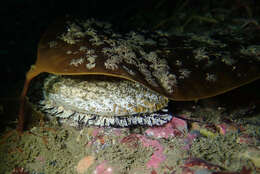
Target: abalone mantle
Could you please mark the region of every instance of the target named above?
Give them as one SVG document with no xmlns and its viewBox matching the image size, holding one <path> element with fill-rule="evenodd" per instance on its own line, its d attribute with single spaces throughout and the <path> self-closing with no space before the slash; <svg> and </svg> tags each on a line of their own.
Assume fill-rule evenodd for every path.
<svg viewBox="0 0 260 174">
<path fill-rule="evenodd" d="M 65 76 L 49 75 L 46 77 L 36 81 L 40 89 L 33 90 L 42 91 L 40 99 L 34 100 L 34 102 L 42 112 L 47 113 L 47 116 L 55 116 L 59 118 L 63 121 L 69 120 L 70 124 L 75 126 L 82 125 L 109 126 L 116 127 L 125 127 L 137 125 L 147 125 L 145 126 L 161 125 L 168 122 L 172 117 L 166 108 L 168 104 L 168 99 L 165 97 L 153 91 L 138 83 L 117 78 L 102 76 Z"/>
</svg>

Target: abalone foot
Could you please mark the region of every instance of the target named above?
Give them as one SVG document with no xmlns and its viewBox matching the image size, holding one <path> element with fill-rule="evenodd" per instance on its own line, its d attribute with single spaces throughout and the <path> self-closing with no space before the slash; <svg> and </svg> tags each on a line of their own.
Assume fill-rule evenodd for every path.
<svg viewBox="0 0 260 174">
<path fill-rule="evenodd" d="M 91 126 L 110 127 L 124 127 L 145 126 L 160 126 L 169 122 L 172 118 L 172 114 L 170 114 L 166 108 L 163 109 L 153 113 L 146 113 L 127 116 L 119 116 L 107 117 L 95 115 L 87 115 L 83 113 L 74 112 L 70 110 L 61 110 L 64 108 L 56 107 L 51 107 L 51 108 L 46 105 L 41 105 L 43 106 L 39 109 L 46 114 L 46 116 L 50 118 L 57 117 L 60 122 L 63 123 L 68 124 L 75 127 Z"/>
</svg>

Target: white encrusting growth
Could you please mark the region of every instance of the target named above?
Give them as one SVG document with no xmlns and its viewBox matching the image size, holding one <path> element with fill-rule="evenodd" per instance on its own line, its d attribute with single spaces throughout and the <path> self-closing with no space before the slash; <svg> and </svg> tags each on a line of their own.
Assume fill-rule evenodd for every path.
<svg viewBox="0 0 260 174">
<path fill-rule="evenodd" d="M 217 76 L 215 74 L 207 73 L 206 74 L 206 80 L 211 82 L 215 82 L 217 80 Z"/>
<path fill-rule="evenodd" d="M 234 65 L 237 61 L 233 59 L 232 59 L 230 55 L 223 55 L 221 59 L 221 61 L 227 65 L 231 65 L 230 66 Z"/>
<path fill-rule="evenodd" d="M 157 87 L 159 82 L 161 85 L 167 92 L 172 93 L 173 91 L 173 87 L 177 85 L 176 76 L 170 73 L 170 69 L 166 60 L 158 57 L 157 53 L 153 51 L 147 53 L 140 45 L 146 43 L 143 37 L 134 34 L 134 38 L 128 38 L 125 40 L 119 40 L 114 42 L 118 43 L 114 47 L 110 48 L 103 48 L 103 53 L 109 57 L 104 64 L 107 69 L 115 70 L 118 69 L 118 65 L 123 62 L 127 63 L 136 67 L 144 76 L 146 81 L 151 85 Z M 136 49 L 137 47 L 142 59 L 136 56 Z M 148 63 L 143 63 L 145 59 Z M 131 36 L 133 36 L 133 32 L 132 34 Z M 138 38 L 137 40 L 137 36 L 139 36 Z"/>
<path fill-rule="evenodd" d="M 207 59 L 208 61 L 209 59 L 209 57 L 207 51 L 205 49 L 207 48 L 203 47 L 200 47 L 202 48 L 198 48 L 193 51 L 195 59 L 199 61 Z"/>
<path fill-rule="evenodd" d="M 86 67 L 87 69 L 91 69 L 95 68 L 96 64 L 96 61 L 97 55 L 95 55 L 95 51 L 93 49 L 87 50 L 86 55 L 85 53 L 88 64 L 87 62 Z"/>
<path fill-rule="evenodd" d="M 120 62 L 120 57 L 116 55 L 112 55 L 109 59 L 108 58 L 104 64 L 107 70 L 108 69 L 113 70 L 117 70 L 118 69 L 118 65 Z"/>
<path fill-rule="evenodd" d="M 57 41 L 50 41 L 48 44 L 50 48 L 54 48 L 58 45 Z"/>
<path fill-rule="evenodd" d="M 161 57 L 157 54 L 156 50 L 149 51 L 144 48 L 147 46 L 154 46 L 159 45 L 168 46 L 168 40 L 160 33 L 154 33 L 148 39 L 141 33 L 132 31 L 123 35 L 113 32 L 110 24 L 97 21 L 91 19 L 81 22 L 77 22 L 81 25 L 71 22 L 68 23 L 67 31 L 58 38 L 69 44 L 74 44 L 84 39 L 88 38 L 91 45 L 95 47 L 101 46 L 101 51 L 107 59 L 104 62 L 104 67 L 109 70 L 115 71 L 121 68 L 125 69 L 129 74 L 134 75 L 134 71 L 130 68 L 133 66 L 143 75 L 145 80 L 151 85 L 155 87 L 161 86 L 169 93 L 173 93 L 173 89 L 177 84 L 177 79 L 175 75 L 170 71 L 167 60 Z M 88 61 L 86 65 L 86 69 L 91 69 L 95 68 L 95 57 L 89 58 L 91 56 L 87 54 Z M 79 47 L 79 51 L 85 51 L 89 49 L 84 46 Z M 70 64 L 76 66 L 80 63 L 74 61 Z M 102 30 L 101 35 L 99 30 Z M 147 31 L 141 31 L 145 33 Z"/>
<path fill-rule="evenodd" d="M 127 67 L 123 65 L 122 68 L 126 70 L 130 75 L 135 76 L 137 74 L 131 69 L 130 69 Z"/>
<path fill-rule="evenodd" d="M 247 56 L 251 56 L 253 57 L 258 61 L 260 61 L 260 45 L 251 45 L 245 48 L 243 47 L 240 51 L 240 53 Z"/>
<path fill-rule="evenodd" d="M 79 49 L 79 51 L 86 51 L 87 49 L 87 47 L 85 46 L 81 46 Z"/>
<path fill-rule="evenodd" d="M 69 55 L 73 53 L 71 52 L 73 51 L 69 50 L 65 53 Z"/>
<path fill-rule="evenodd" d="M 92 69 L 95 68 L 96 64 L 95 61 L 96 57 L 92 56 L 93 57 L 88 57 L 87 59 L 89 63 L 86 64 L 86 68 L 88 69 Z"/>
<path fill-rule="evenodd" d="M 182 66 L 182 62 L 180 60 L 176 60 L 175 65 L 178 66 Z"/>
<path fill-rule="evenodd" d="M 179 76 L 179 79 L 183 79 L 188 78 L 191 72 L 192 71 L 187 70 L 189 69 L 181 68 L 183 69 L 179 69 L 180 76 L 179 74 L 178 78 Z"/>
<path fill-rule="evenodd" d="M 84 61 L 84 58 L 80 57 L 82 58 L 77 58 L 73 59 L 70 61 L 70 65 L 72 65 L 76 67 L 77 67 L 83 63 L 84 63 L 85 59 Z"/>
</svg>

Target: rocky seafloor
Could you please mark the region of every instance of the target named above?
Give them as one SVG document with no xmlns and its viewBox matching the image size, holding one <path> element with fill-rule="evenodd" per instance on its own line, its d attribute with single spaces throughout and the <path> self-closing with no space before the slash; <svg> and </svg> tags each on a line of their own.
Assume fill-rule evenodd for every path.
<svg viewBox="0 0 260 174">
<path fill-rule="evenodd" d="M 223 96 L 213 98 L 206 100 L 202 100 L 197 103 L 191 102 L 175 102 L 170 104 L 176 114 L 170 122 L 164 126 L 147 128 L 142 127 L 130 128 L 116 128 L 86 127 L 79 129 L 64 124 L 62 125 L 56 120 L 45 120 L 42 114 L 36 111 L 32 111 L 32 118 L 27 130 L 23 134 L 19 136 L 15 130 L 8 126 L 1 137 L 0 148 L 0 173 L 25 174 L 57 174 L 55 173 L 86 174 L 92 173 L 99 174 L 137 174 L 141 173 L 154 174 L 187 174 L 189 173 L 194 174 L 239 173 L 243 174 L 259 172 L 260 164 L 260 152 L 259 148 L 260 144 L 259 140 L 260 134 L 260 116 L 257 107 L 258 105 L 257 100 L 249 101 L 240 96 L 241 102 L 248 102 L 243 106 L 240 104 L 231 106 L 228 102 L 236 101 L 234 97 L 228 93 Z M 1 104 L 1 115 L 8 114 L 5 104 Z"/>
</svg>

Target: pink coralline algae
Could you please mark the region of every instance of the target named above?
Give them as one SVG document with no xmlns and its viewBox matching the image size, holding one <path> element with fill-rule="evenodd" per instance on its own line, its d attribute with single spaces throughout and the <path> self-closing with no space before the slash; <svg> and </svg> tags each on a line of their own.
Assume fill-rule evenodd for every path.
<svg viewBox="0 0 260 174">
<path fill-rule="evenodd" d="M 146 130 L 145 133 L 150 136 L 152 136 L 156 138 L 167 138 L 175 136 L 179 136 L 183 134 L 182 133 L 187 131 L 187 125 L 186 121 L 183 120 L 175 117 L 173 117 L 171 121 L 163 126 L 157 127 L 153 127 Z"/>
<path fill-rule="evenodd" d="M 187 122 L 185 120 L 175 117 L 173 117 L 170 123 L 172 124 L 173 128 L 180 130 L 182 132 L 188 131 L 187 130 Z"/>
<path fill-rule="evenodd" d="M 149 139 L 144 136 L 140 135 L 137 135 L 138 137 L 141 141 L 143 145 L 143 146 L 148 147 L 150 146 L 154 148 L 155 151 L 154 152 L 150 159 L 147 163 L 147 165 L 146 163 L 147 168 L 158 168 L 161 163 L 166 160 L 166 156 L 163 153 L 164 148 L 163 150 L 163 148 L 157 140 L 153 140 Z"/>
<path fill-rule="evenodd" d="M 161 150 L 158 150 L 154 152 L 150 159 L 147 163 L 148 164 L 146 164 L 148 168 L 158 168 L 160 163 L 161 163 L 166 160 L 166 156 L 163 154 Z"/>
<path fill-rule="evenodd" d="M 192 144 L 196 138 L 200 136 L 200 132 L 196 130 L 191 130 L 193 131 L 190 131 L 187 135 L 183 140 L 184 140 L 185 146 L 182 148 L 185 150 L 189 150 Z"/>
<path fill-rule="evenodd" d="M 103 162 L 97 166 L 94 172 L 96 174 L 112 174 L 113 172 L 113 171 L 112 167 L 109 166 L 105 160 L 104 162 Z"/>
<path fill-rule="evenodd" d="M 92 136 L 95 137 L 99 135 L 103 130 L 103 128 L 95 128 L 92 133 Z"/>
<path fill-rule="evenodd" d="M 123 129 L 118 128 L 114 128 L 113 130 L 113 134 L 116 136 L 121 136 L 123 131 L 121 130 Z"/>
<path fill-rule="evenodd" d="M 138 144 L 139 139 L 138 134 L 131 134 L 123 138 L 122 139 L 120 142 L 127 145 L 128 147 L 135 148 L 139 145 Z"/>
</svg>

